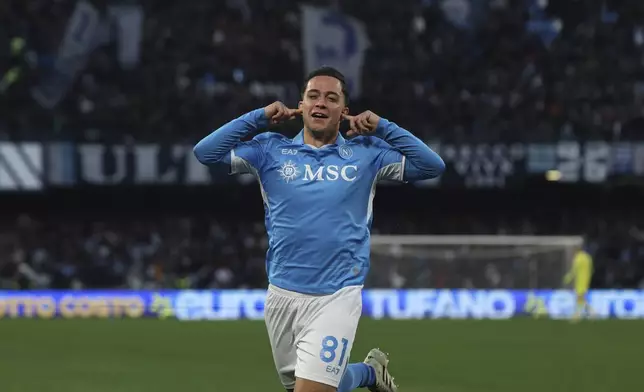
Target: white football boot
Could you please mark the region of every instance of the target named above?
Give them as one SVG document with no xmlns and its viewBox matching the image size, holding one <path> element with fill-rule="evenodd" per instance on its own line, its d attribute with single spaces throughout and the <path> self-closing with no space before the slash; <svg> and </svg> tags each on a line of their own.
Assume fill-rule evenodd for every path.
<svg viewBox="0 0 644 392">
<path fill-rule="evenodd" d="M 364 362 L 366 364 L 375 370 L 375 377 L 376 383 L 368 388 L 371 392 L 397 392 L 398 388 L 388 370 L 388 366 L 389 362 L 388 355 L 377 349 L 372 349 L 368 354 Z"/>
</svg>

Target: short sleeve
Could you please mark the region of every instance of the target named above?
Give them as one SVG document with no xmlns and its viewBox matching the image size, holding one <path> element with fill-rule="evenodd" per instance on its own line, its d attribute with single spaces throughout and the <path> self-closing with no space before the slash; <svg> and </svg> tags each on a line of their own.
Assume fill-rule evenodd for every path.
<svg viewBox="0 0 644 392">
<path fill-rule="evenodd" d="M 377 181 L 384 180 L 404 182 L 405 156 L 385 143 L 380 146 L 380 150 L 377 161 L 378 172 L 376 177 Z"/>
</svg>

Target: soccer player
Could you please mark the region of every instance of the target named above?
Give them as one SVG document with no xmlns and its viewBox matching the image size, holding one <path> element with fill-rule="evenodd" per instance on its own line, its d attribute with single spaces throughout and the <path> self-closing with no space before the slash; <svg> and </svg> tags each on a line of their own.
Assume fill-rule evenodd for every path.
<svg viewBox="0 0 644 392">
<path fill-rule="evenodd" d="M 394 392 L 398 389 L 388 370 L 389 357 L 378 349 L 371 350 L 363 363 L 348 364 L 362 308 L 362 288 L 369 268 L 370 236 L 375 185 L 379 180 L 413 181 L 429 179 L 440 175 L 446 168 L 441 158 L 424 143 L 409 132 L 370 111 L 353 116 L 349 114 L 349 101 L 344 76 L 332 67 L 322 67 L 307 76 L 298 109 L 292 109 L 279 102 L 254 110 L 224 125 L 207 136 L 194 147 L 195 156 L 204 164 L 228 163 L 232 173 L 252 173 L 258 180 L 265 209 L 265 223 L 269 240 L 266 262 L 269 285 L 265 307 L 265 320 L 276 366 L 282 384 L 290 392 L 346 392 L 363 386 L 374 392 Z M 305 128 L 293 139 L 271 132 L 260 133 L 247 142 L 242 140 L 273 125 L 302 115 Z M 351 124 L 347 140 L 338 131 L 343 119 Z"/>
<path fill-rule="evenodd" d="M 573 260 L 573 264 L 570 270 L 566 275 L 564 279 L 564 284 L 570 284 L 574 279 L 574 286 L 577 300 L 576 303 L 576 309 L 572 321 L 578 321 L 586 314 L 592 315 L 592 310 L 587 302 L 587 293 L 589 289 L 591 281 L 593 269 L 593 261 L 591 255 L 582 248 L 579 248 L 575 254 Z"/>
</svg>

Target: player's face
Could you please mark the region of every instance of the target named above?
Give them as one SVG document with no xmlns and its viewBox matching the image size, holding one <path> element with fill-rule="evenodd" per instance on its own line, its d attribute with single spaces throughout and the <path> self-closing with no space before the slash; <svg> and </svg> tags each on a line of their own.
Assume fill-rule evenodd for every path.
<svg viewBox="0 0 644 392">
<path fill-rule="evenodd" d="M 341 120 L 341 114 L 348 113 L 348 109 L 345 105 L 345 98 L 342 92 L 342 87 L 341 83 L 338 79 L 328 76 L 316 76 L 308 82 L 304 94 L 303 99 L 299 104 L 299 108 L 302 109 L 302 115 L 305 127 L 315 133 L 325 134 L 331 132 L 338 132 Z"/>
</svg>

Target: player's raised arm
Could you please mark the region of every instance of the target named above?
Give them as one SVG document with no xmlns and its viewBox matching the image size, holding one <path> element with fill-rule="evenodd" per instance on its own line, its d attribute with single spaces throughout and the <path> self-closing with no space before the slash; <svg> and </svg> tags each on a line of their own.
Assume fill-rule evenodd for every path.
<svg viewBox="0 0 644 392">
<path fill-rule="evenodd" d="M 261 143 L 257 137 L 247 143 L 241 140 L 252 134 L 265 129 L 270 123 L 275 124 L 294 118 L 300 111 L 296 109 L 290 109 L 280 102 L 275 102 L 263 108 L 256 109 L 237 118 L 218 128 L 195 145 L 193 151 L 197 159 L 204 164 L 212 164 L 223 162 L 233 164 L 234 153 L 256 168 L 262 159 L 263 153 Z"/>
<path fill-rule="evenodd" d="M 445 171 L 445 164 L 441 157 L 422 141 L 408 131 L 370 111 L 367 111 L 355 116 L 344 115 L 344 118 L 350 122 L 350 129 L 347 136 L 362 135 L 371 135 L 379 137 L 392 147 L 404 157 L 404 172 L 403 176 L 404 180 L 410 182 L 434 178 L 439 176 Z M 391 156 L 383 159 L 396 159 L 395 154 L 389 154 Z"/>
</svg>

